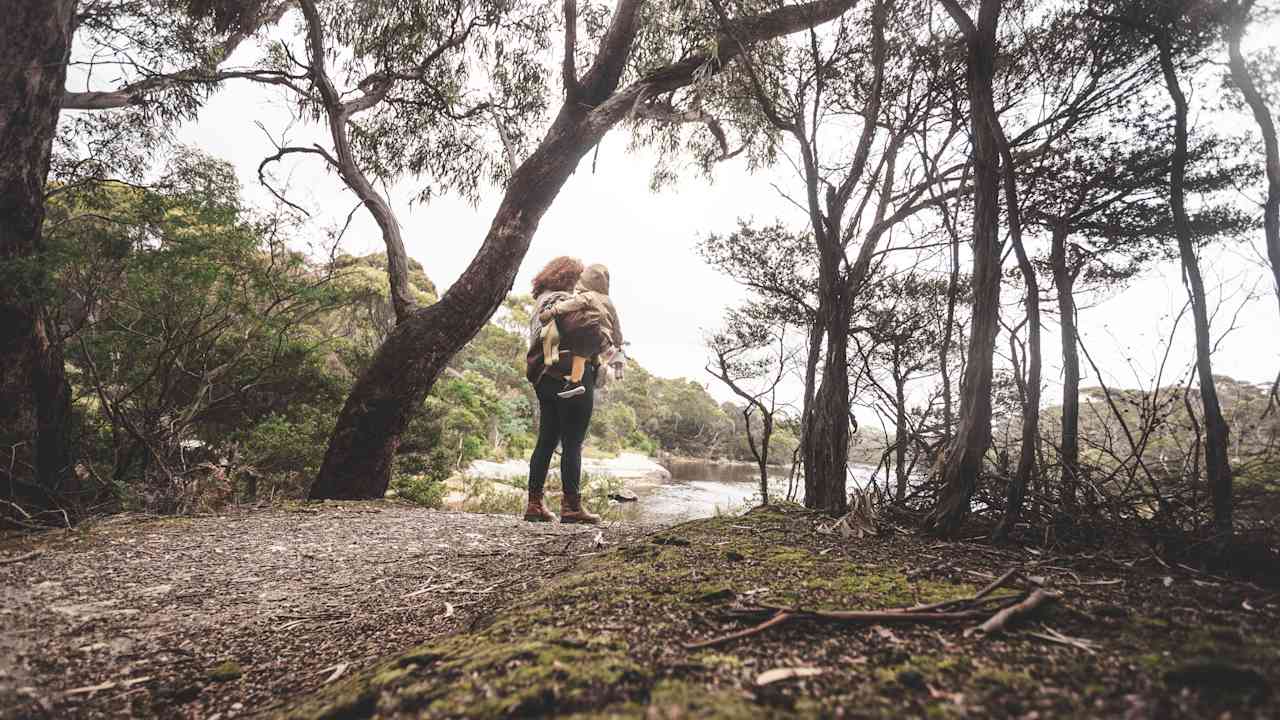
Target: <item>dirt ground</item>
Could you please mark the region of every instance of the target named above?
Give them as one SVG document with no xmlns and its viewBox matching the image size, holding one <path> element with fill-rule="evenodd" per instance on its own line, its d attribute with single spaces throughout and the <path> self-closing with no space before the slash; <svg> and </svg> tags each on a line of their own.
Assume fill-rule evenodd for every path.
<svg viewBox="0 0 1280 720">
<path fill-rule="evenodd" d="M 75 529 L 0 543 L 0 717 L 95 717 L 142 716 L 228 718 L 289 707 L 289 699 L 352 676 L 381 658 L 423 642 L 467 629 L 476 619 L 536 589 L 606 543 L 620 543 L 643 532 L 635 526 L 608 525 L 602 528 L 525 523 L 514 517 L 437 511 L 388 503 L 327 503 L 268 510 L 243 510 L 213 517 L 159 519 L 123 516 Z M 34 550 L 36 557 L 13 562 Z"/>
</svg>

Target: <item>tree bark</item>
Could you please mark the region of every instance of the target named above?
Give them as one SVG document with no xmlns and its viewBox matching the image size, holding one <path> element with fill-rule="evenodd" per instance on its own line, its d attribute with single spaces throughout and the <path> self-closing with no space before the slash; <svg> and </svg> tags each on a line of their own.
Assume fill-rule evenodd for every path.
<svg viewBox="0 0 1280 720">
<path fill-rule="evenodd" d="M 1021 443 L 1018 467 L 1006 490 L 1006 506 L 1001 520 L 993 532 L 993 539 L 999 541 L 1007 540 L 1012 529 L 1021 518 L 1026 492 L 1036 470 L 1036 446 L 1039 435 L 1040 394 L 1042 363 L 1041 352 L 1041 326 L 1038 282 L 1036 273 L 1022 240 L 1021 210 L 1014 161 L 1010 147 L 993 105 L 987 110 L 1003 166 L 1003 183 L 1009 234 L 1026 288 L 1025 301 L 1028 331 L 1027 374 L 1023 401 Z"/>
<path fill-rule="evenodd" d="M 1196 364 L 1204 415 L 1206 472 L 1213 508 L 1213 526 L 1218 542 L 1225 544 L 1230 541 L 1233 529 L 1232 510 L 1232 477 L 1229 462 L 1229 428 L 1221 412 L 1211 365 L 1211 341 L 1206 297 L 1189 218 L 1185 205 L 1185 178 L 1188 159 L 1188 104 L 1179 84 L 1171 41 L 1166 34 L 1158 32 L 1153 34 L 1167 90 L 1174 106 L 1174 146 L 1170 166 L 1170 203 L 1183 271 L 1184 280 L 1192 307 L 1196 345 Z"/>
<path fill-rule="evenodd" d="M 831 290 L 826 329 L 827 341 L 821 382 L 816 393 L 810 417 L 810 440 L 807 451 L 810 474 L 806 475 L 805 506 L 838 514 L 847 513 L 847 494 L 846 490 L 849 432 L 849 398 L 847 349 L 851 308 L 846 296 L 847 290 L 843 282 L 836 282 Z"/>
<path fill-rule="evenodd" d="M 0 498 L 17 504 L 28 511 L 67 509 L 68 495 L 74 490 L 69 439 L 70 395 L 58 332 L 47 320 L 42 296 L 51 281 L 40 258 L 45 246 L 42 231 L 45 212 L 44 192 L 64 85 L 76 3 L 72 0 L 30 0 L 9 4 L 0 16 L 0 263 L 4 277 L 0 285 L 0 454 Z"/>
<path fill-rule="evenodd" d="M 939 365 L 943 386 L 943 448 L 951 442 L 954 423 L 953 400 L 953 390 L 950 372 L 950 349 L 953 343 L 953 338 L 959 281 L 960 264 L 959 259 L 959 236 L 952 225 L 947 225 L 952 235 L 950 246 L 951 250 L 951 266 L 948 280 L 946 322 L 939 354 Z"/>
<path fill-rule="evenodd" d="M 1067 266 L 1066 250 L 1067 230 L 1063 225 L 1052 229 L 1051 263 L 1060 315 L 1060 332 L 1063 361 L 1063 387 L 1060 449 L 1061 477 L 1060 497 L 1062 510 L 1068 517 L 1074 513 L 1077 501 L 1079 478 L 1079 439 L 1078 434 L 1079 406 L 1080 363 L 1076 339 L 1074 292 L 1075 275 Z"/>
<path fill-rule="evenodd" d="M 990 443 L 991 391 L 995 342 L 999 327 L 1001 264 L 1001 243 L 999 237 L 999 198 L 1000 188 L 999 151 L 994 127 L 993 96 L 994 62 L 1001 0 L 982 0 L 976 25 L 954 0 L 944 0 L 944 6 L 961 28 L 967 45 L 966 84 L 970 107 L 973 142 L 974 191 L 973 248 L 974 252 L 972 325 L 961 391 L 958 426 L 943 463 L 941 495 L 924 522 L 925 529 L 943 536 L 955 536 L 969 515 L 971 497 L 976 487 L 984 455 Z"/>
<path fill-rule="evenodd" d="M 1231 77 L 1243 96 L 1252 113 L 1263 140 L 1265 157 L 1265 168 L 1268 186 L 1264 207 L 1264 229 L 1268 257 L 1271 266 L 1277 301 L 1280 302 L 1280 149 L 1274 120 L 1249 71 L 1240 47 L 1243 35 L 1249 23 L 1253 0 L 1238 0 L 1226 32 Z"/>
<path fill-rule="evenodd" d="M 908 487 L 908 477 L 906 464 L 907 444 L 908 433 L 905 392 L 905 386 L 906 378 L 895 372 L 894 378 L 895 386 L 895 428 L 896 440 L 895 444 L 896 464 L 896 500 L 901 503 L 905 500 Z"/>
<path fill-rule="evenodd" d="M 709 45 L 715 54 L 698 53 L 648 74 L 621 91 L 615 91 L 635 40 L 640 0 L 623 0 L 618 6 L 591 68 L 577 85 L 574 99 L 563 104 L 542 142 L 514 172 L 482 246 L 467 269 L 435 305 L 415 309 L 390 333 L 353 389 L 340 414 L 318 477 L 309 494 L 313 498 L 382 498 L 390 480 L 391 465 L 403 430 L 450 359 L 479 331 L 505 299 L 541 219 L 582 157 L 614 126 L 647 98 L 686 86 L 708 68 L 717 72 L 751 44 L 818 25 L 841 15 L 855 0 L 823 0 L 784 8 L 737 21 L 717 34 Z"/>
</svg>

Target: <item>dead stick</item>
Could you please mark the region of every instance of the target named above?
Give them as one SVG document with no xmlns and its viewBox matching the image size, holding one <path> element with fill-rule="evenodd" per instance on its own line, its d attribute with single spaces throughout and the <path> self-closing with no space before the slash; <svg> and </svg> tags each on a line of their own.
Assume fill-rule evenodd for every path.
<svg viewBox="0 0 1280 720">
<path fill-rule="evenodd" d="M 978 627 L 977 630 L 985 634 L 990 634 L 1001 631 L 1011 622 L 1017 618 L 1031 613 L 1043 605 L 1060 598 L 1060 594 L 1036 588 L 1025 600 L 1005 608 L 996 613 Z"/>
<path fill-rule="evenodd" d="M 793 616 L 785 612 L 778 612 L 768 620 L 751 628 L 703 641 L 692 643 L 683 643 L 684 648 L 689 650 L 705 648 L 758 634 L 773 626 L 783 624 Z"/>
<path fill-rule="evenodd" d="M 32 559 L 41 555 L 40 551 L 31 551 L 31 552 L 18 556 L 0 559 L 0 566 L 21 562 Z"/>
<path fill-rule="evenodd" d="M 1006 584 L 1010 580 L 1020 573 L 1018 568 L 1012 568 L 981 590 L 973 599 L 975 601 L 980 600 Z"/>
<path fill-rule="evenodd" d="M 798 617 L 844 622 L 944 622 L 985 617 L 985 612 L 973 610 L 940 612 L 864 611 L 803 611 L 797 614 Z"/>
</svg>

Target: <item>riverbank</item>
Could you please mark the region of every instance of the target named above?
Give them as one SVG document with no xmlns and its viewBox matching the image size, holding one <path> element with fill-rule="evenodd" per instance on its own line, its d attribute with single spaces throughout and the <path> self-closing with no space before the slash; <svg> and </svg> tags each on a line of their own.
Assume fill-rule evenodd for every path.
<svg viewBox="0 0 1280 720">
<path fill-rule="evenodd" d="M 828 519 L 798 509 L 774 508 L 686 523 L 583 558 L 572 570 L 490 615 L 470 630 L 411 650 L 329 688 L 287 714 L 293 718 L 438 717 L 492 718 L 537 715 L 656 718 L 813 717 L 848 713 L 861 717 L 1163 717 L 1273 717 L 1280 669 L 1280 603 L 1273 591 L 1164 566 L 1147 557 L 1063 556 L 895 535 L 848 541 L 817 531 Z M 892 613 L 867 620 L 835 622 L 807 614 L 734 638 L 780 608 L 873 611 L 968 598 L 1010 571 L 1017 573 L 987 598 L 999 605 L 1019 600 L 1040 586 L 1057 595 L 1057 601 L 991 635 L 972 631 L 982 620 L 971 615 L 920 619 Z"/>
</svg>

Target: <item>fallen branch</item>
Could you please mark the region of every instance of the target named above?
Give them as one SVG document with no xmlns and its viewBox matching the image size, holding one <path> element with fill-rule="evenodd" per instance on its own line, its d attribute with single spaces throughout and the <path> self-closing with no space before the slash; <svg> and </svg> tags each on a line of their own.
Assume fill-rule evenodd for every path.
<svg viewBox="0 0 1280 720">
<path fill-rule="evenodd" d="M 1031 614 L 1042 606 L 1059 598 L 1060 594 L 1042 589 L 1037 589 L 1025 599 L 1018 603 L 1002 609 L 979 626 L 975 630 L 987 635 L 1003 631 L 1008 624 L 1021 617 Z"/>
<path fill-rule="evenodd" d="M 0 566 L 22 562 L 38 557 L 42 553 L 38 551 L 32 551 L 22 555 L 6 558 L 0 558 Z"/>
<path fill-rule="evenodd" d="M 690 650 L 710 647 L 761 633 L 773 626 L 780 625 L 790 620 L 792 616 L 786 612 L 780 611 L 768 620 L 754 627 L 732 633 L 707 640 L 691 643 L 682 643 L 684 648 Z"/>
<path fill-rule="evenodd" d="M 1029 593 L 1006 596 L 992 596 L 994 592 L 1021 577 L 1020 569 L 1014 568 L 995 578 L 974 596 L 909 607 L 878 610 L 810 610 L 787 606 L 765 604 L 730 609 L 730 613 L 746 618 L 758 617 L 763 613 L 769 613 L 767 619 L 752 627 L 700 641 L 681 643 L 685 649 L 692 650 L 715 646 L 752 636 L 794 620 L 810 620 L 843 623 L 943 623 L 986 618 L 980 627 L 967 630 L 966 635 L 979 631 L 989 634 L 1001 631 L 1012 621 L 1033 612 L 1043 605 L 1059 598 L 1059 594 L 1036 587 Z M 1034 586 L 1034 580 L 1026 579 Z"/>
</svg>

